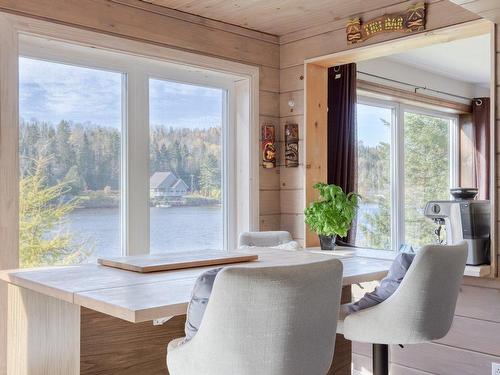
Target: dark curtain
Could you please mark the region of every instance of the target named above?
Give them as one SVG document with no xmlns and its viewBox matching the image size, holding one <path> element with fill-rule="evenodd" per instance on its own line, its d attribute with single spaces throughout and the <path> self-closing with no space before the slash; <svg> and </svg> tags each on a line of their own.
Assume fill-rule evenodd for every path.
<svg viewBox="0 0 500 375">
<path fill-rule="evenodd" d="M 353 63 L 334 67 L 328 69 L 328 164 L 327 183 L 340 186 L 347 193 L 357 190 L 356 165 L 357 142 L 356 137 L 356 64 Z M 344 241 L 350 244 L 354 244 L 355 236 L 355 224 Z"/>
<path fill-rule="evenodd" d="M 475 150 L 474 155 L 474 175 L 476 186 L 479 190 L 478 199 L 489 199 L 490 195 L 490 98 L 474 98 L 472 105 L 472 123 L 474 135 L 474 146 Z"/>
</svg>

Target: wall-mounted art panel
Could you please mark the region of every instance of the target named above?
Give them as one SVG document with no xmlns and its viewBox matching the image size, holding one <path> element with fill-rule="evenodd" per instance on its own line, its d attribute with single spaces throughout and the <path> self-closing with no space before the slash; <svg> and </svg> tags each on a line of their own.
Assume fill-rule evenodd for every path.
<svg viewBox="0 0 500 375">
<path fill-rule="evenodd" d="M 299 163 L 299 149 L 298 151 L 299 143 L 298 124 L 285 124 L 285 167 L 297 167 Z"/>
<path fill-rule="evenodd" d="M 276 168 L 276 138 L 275 125 L 271 123 L 264 123 L 262 126 L 262 139 L 261 143 L 262 151 L 262 164 L 264 168 Z"/>
</svg>

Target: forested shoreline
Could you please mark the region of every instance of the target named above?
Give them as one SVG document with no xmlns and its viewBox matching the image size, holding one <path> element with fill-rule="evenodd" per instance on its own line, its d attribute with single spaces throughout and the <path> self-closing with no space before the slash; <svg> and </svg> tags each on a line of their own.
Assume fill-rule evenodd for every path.
<svg viewBox="0 0 500 375">
<path fill-rule="evenodd" d="M 44 160 L 44 174 L 46 186 L 52 186 L 58 183 L 64 183 L 67 188 L 64 195 L 66 199 L 80 197 L 80 207 L 113 207 L 118 205 L 120 200 L 121 136 L 120 129 L 92 124 L 80 124 L 62 120 L 56 125 L 31 119 L 31 121 L 21 121 L 20 132 L 21 177 L 29 176 L 36 167 L 37 162 Z M 163 126 L 154 126 L 150 133 L 150 176 L 155 172 L 170 171 L 185 181 L 189 188 L 189 194 L 200 199 L 190 199 L 189 202 L 204 202 L 213 203 L 219 201 L 221 184 L 220 163 L 221 154 L 220 141 L 221 137 L 220 128 L 214 127 L 203 129 L 175 128 Z"/>
</svg>

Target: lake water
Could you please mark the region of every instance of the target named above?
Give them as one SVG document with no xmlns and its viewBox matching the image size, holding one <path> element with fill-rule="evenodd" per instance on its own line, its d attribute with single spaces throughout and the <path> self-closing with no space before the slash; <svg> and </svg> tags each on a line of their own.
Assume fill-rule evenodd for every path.
<svg viewBox="0 0 500 375">
<path fill-rule="evenodd" d="M 222 207 L 198 206 L 196 207 L 188 207 L 150 208 L 150 247 L 152 255 L 167 252 L 209 249 L 222 249 Z M 100 256 L 121 256 L 120 229 L 120 212 L 118 208 L 99 208 L 97 209 L 76 209 L 68 216 L 68 222 L 65 227 L 73 236 L 75 243 L 84 243 L 83 248 L 93 252 L 87 261 L 93 261 Z M 359 218 L 368 213 L 375 214 L 379 209 L 377 204 L 362 204 L 358 212 Z M 364 244 L 364 234 L 358 229 L 357 234 L 357 244 Z"/>
<path fill-rule="evenodd" d="M 184 251 L 204 249 L 222 249 L 222 207 L 201 207 L 188 207 L 150 208 L 150 247 L 153 254 L 177 251 Z M 84 248 L 92 251 L 89 262 L 100 256 L 121 256 L 120 231 L 120 212 L 118 208 L 100 208 L 98 209 L 76 209 L 69 216 L 65 228 L 72 233 L 75 242 L 84 244 Z"/>
</svg>

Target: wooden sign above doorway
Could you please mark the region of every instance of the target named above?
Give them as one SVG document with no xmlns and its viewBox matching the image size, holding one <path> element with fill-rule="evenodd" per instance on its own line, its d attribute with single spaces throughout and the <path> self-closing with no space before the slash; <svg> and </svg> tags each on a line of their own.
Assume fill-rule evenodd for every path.
<svg viewBox="0 0 500 375">
<path fill-rule="evenodd" d="M 425 30 L 426 17 L 425 10 L 425 3 L 419 2 L 404 12 L 398 13 L 388 14 L 363 23 L 361 22 L 360 18 L 350 19 L 346 27 L 347 39 L 348 44 L 353 44 L 362 42 L 378 34 L 385 32 L 402 32 L 406 33 Z"/>
</svg>

